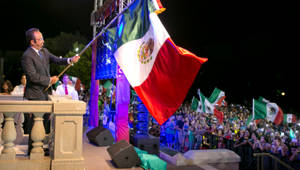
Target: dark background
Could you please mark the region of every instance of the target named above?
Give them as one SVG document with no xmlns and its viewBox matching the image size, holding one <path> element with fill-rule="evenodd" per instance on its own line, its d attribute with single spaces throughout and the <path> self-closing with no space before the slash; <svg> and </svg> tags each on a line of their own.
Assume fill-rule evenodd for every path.
<svg viewBox="0 0 300 170">
<path fill-rule="evenodd" d="M 216 86 L 225 92 L 229 103 L 238 103 L 252 105 L 252 99 L 261 96 L 278 104 L 286 112 L 299 113 L 298 64 L 297 59 L 298 55 L 298 27 L 296 4 L 280 3 L 265 3 L 252 1 L 242 2 L 224 2 L 161 0 L 163 5 L 168 9 L 159 15 L 171 37 L 177 45 L 187 49 L 199 56 L 208 58 L 208 62 L 203 65 L 187 97 L 188 100 L 195 94 L 198 87 L 208 97 Z M 1 0 L 1 33 L 0 50 L 3 54 L 7 51 L 16 50 L 24 51 L 27 47 L 25 43 L 25 32 L 28 28 L 35 27 L 39 28 L 43 34 L 45 39 L 59 35 L 60 32 L 79 33 L 88 39 L 92 40 L 92 28 L 90 24 L 90 14 L 93 10 L 94 0 L 53 0 L 49 1 L 33 0 L 20 1 L 16 0 Z M 19 74 L 14 77 L 5 77 L 9 79 L 19 79 Z M 281 96 L 280 92 L 285 92 L 286 96 Z"/>
</svg>

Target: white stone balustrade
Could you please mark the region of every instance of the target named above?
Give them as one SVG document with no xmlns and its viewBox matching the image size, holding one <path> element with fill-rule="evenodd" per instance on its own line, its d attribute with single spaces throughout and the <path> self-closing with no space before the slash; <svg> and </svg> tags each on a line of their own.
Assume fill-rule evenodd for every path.
<svg viewBox="0 0 300 170">
<path fill-rule="evenodd" d="M 47 170 L 50 169 L 54 170 L 63 169 L 75 169 L 84 170 L 84 161 L 82 155 L 82 116 L 85 112 L 86 103 L 79 101 L 75 101 L 68 98 L 50 96 L 50 101 L 23 101 L 25 100 L 14 101 L 15 96 L 5 96 L 5 101 L 0 95 L 0 114 L 3 113 L 4 119 L 0 117 L 0 123 L 4 124 L 2 131 L 0 125 L 0 131 L 1 135 L 0 142 L 0 148 L 2 142 L 3 148 L 0 154 L 0 170 L 21 169 L 25 170 L 30 169 L 43 169 Z M 33 113 L 34 117 L 34 124 L 31 131 L 31 138 L 33 142 L 33 147 L 30 154 L 26 159 L 17 157 L 14 147 L 14 142 L 17 136 L 16 129 L 14 122 L 14 117 L 16 113 L 22 113 L 26 114 Z M 45 136 L 45 132 L 43 124 L 43 113 L 51 113 L 52 120 L 51 135 L 50 133 L 52 143 L 50 144 L 50 157 L 44 156 L 43 143 Z M 23 127 L 19 123 L 17 126 Z"/>
</svg>

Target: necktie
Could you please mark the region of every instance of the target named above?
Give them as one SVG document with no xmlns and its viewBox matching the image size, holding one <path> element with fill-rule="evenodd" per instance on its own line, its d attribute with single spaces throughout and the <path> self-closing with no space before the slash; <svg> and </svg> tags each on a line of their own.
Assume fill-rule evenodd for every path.
<svg viewBox="0 0 300 170">
<path fill-rule="evenodd" d="M 38 53 L 40 57 L 41 61 L 43 58 L 43 56 L 40 49 L 38 52 Z"/>
<path fill-rule="evenodd" d="M 66 85 L 65 88 L 65 95 L 68 95 L 68 90 Z"/>
</svg>

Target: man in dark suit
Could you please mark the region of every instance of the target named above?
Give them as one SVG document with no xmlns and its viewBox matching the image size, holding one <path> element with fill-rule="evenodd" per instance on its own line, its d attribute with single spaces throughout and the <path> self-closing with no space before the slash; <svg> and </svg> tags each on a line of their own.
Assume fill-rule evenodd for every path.
<svg viewBox="0 0 300 170">
<path fill-rule="evenodd" d="M 27 79 L 27 84 L 25 89 L 24 98 L 30 100 L 48 100 L 48 94 L 51 94 L 51 87 L 48 91 L 44 91 L 48 86 L 50 84 L 54 84 L 59 80 L 57 76 L 50 76 L 50 63 L 54 63 L 60 65 L 64 65 L 72 63 L 76 63 L 79 60 L 80 56 L 75 56 L 71 58 L 60 58 L 50 53 L 47 49 L 43 47 L 44 42 L 42 33 L 36 28 L 30 28 L 26 33 L 26 40 L 29 46 L 23 54 L 21 62 L 23 69 Z M 29 137 L 28 148 L 28 155 L 32 148 L 31 142 L 32 143 L 30 134 L 33 123 L 33 116 L 30 114 L 25 114 L 25 118 L 24 127 L 28 128 Z M 48 134 L 50 127 L 49 113 L 44 114 L 44 126 Z"/>
</svg>

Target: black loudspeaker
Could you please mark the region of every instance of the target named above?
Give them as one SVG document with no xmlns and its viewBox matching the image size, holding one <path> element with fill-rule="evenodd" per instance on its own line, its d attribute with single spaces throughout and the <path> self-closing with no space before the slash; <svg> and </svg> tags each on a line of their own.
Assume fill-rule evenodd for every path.
<svg viewBox="0 0 300 170">
<path fill-rule="evenodd" d="M 114 139 L 111 132 L 107 129 L 103 127 L 99 126 L 95 128 L 94 128 L 88 132 L 87 131 L 87 136 L 90 142 L 95 144 L 99 146 L 109 146 L 113 144 L 114 140 Z"/>
<path fill-rule="evenodd" d="M 133 146 L 128 143 L 124 140 L 122 140 L 110 146 L 107 150 L 111 158 L 113 163 L 115 164 L 117 168 L 130 168 L 134 166 L 136 166 L 140 164 L 140 160 Z"/>
<path fill-rule="evenodd" d="M 135 135 L 133 140 L 134 146 L 138 147 L 139 149 L 147 151 L 150 154 L 154 154 L 158 155 L 159 153 L 160 139 L 159 137 L 155 137 L 150 135 Z"/>
</svg>

